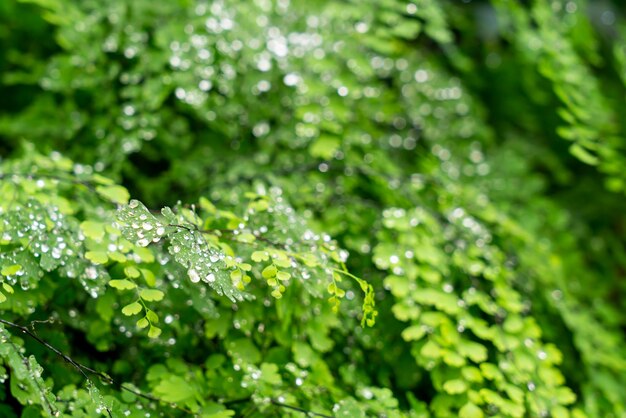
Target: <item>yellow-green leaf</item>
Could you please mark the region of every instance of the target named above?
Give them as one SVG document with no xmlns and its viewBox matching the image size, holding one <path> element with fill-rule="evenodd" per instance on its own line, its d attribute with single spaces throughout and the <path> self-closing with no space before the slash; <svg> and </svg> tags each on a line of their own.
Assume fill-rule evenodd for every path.
<svg viewBox="0 0 626 418">
<path fill-rule="evenodd" d="M 251 258 L 253 261 L 258 262 L 267 261 L 269 258 L 269 256 L 267 252 L 263 251 L 256 251 L 252 253 Z"/>
<path fill-rule="evenodd" d="M 136 278 L 140 277 L 140 272 L 136 267 L 132 266 L 126 266 L 124 270 L 126 276 L 130 278 Z"/>
<path fill-rule="evenodd" d="M 108 285 L 119 290 L 128 290 L 133 289 L 137 287 L 135 283 L 126 279 L 121 279 L 117 280 L 109 280 Z"/>
<path fill-rule="evenodd" d="M 7 293 L 12 294 L 14 293 L 14 290 L 12 286 L 5 282 L 1 284 L 3 288 Z"/>
<path fill-rule="evenodd" d="M 146 318 L 152 323 L 157 323 L 159 322 L 159 318 L 155 312 L 151 310 L 148 309 L 146 313 Z"/>
<path fill-rule="evenodd" d="M 127 204 L 130 198 L 130 195 L 126 188 L 116 185 L 111 185 L 109 186 L 97 186 L 96 190 L 100 195 L 113 202 L 119 204 Z"/>
<path fill-rule="evenodd" d="M 93 182 L 97 183 L 101 185 L 110 185 L 115 184 L 113 180 L 103 176 L 99 174 L 93 174 L 91 178 Z"/>
<path fill-rule="evenodd" d="M 148 301 L 159 301 L 163 299 L 164 295 L 165 294 L 161 291 L 156 289 L 142 289 L 140 292 L 140 297 L 145 300 Z"/>
<path fill-rule="evenodd" d="M 80 227 L 85 237 L 93 239 L 99 241 L 104 237 L 105 233 L 104 225 L 100 222 L 90 221 L 85 221 L 80 224 Z"/>
<path fill-rule="evenodd" d="M 412 325 L 402 331 L 402 338 L 406 341 L 412 341 L 421 339 L 425 334 L 426 332 L 423 326 L 421 325 Z"/>
<path fill-rule="evenodd" d="M 287 257 L 274 257 L 273 260 L 274 264 L 279 267 L 286 268 L 292 267 L 291 266 L 291 260 Z"/>
<path fill-rule="evenodd" d="M 120 252 L 119 251 L 116 251 L 108 253 L 107 254 L 110 260 L 120 263 L 125 263 L 127 260 L 126 256 Z"/>
<path fill-rule="evenodd" d="M 204 210 L 212 214 L 216 213 L 217 210 L 213 203 L 204 197 L 200 197 L 199 202 L 199 206 Z"/>
<path fill-rule="evenodd" d="M 276 276 L 277 272 L 277 270 L 276 266 L 272 264 L 273 265 L 269 265 L 263 269 L 262 274 L 262 276 L 266 279 L 272 278 Z"/>
<path fill-rule="evenodd" d="M 127 305 L 122 308 L 122 313 L 127 316 L 131 316 L 137 314 L 142 311 L 142 306 L 138 302 L 134 302 L 128 305 Z"/>
<path fill-rule="evenodd" d="M 467 383 L 464 381 L 460 379 L 454 379 L 448 381 L 443 384 L 443 388 L 447 393 L 452 394 L 459 394 L 465 392 L 467 389 Z"/>
<path fill-rule="evenodd" d="M 256 238 L 253 234 L 249 233 L 243 233 L 237 236 L 239 237 L 236 239 L 240 242 L 247 243 L 251 243 L 255 241 L 257 239 Z"/>
<path fill-rule="evenodd" d="M 483 418 L 484 414 L 481 408 L 471 402 L 467 402 L 459 411 L 459 418 Z"/>
<path fill-rule="evenodd" d="M 149 333 L 148 331 L 148 336 L 151 338 L 156 338 L 161 334 L 162 330 L 158 327 L 154 326 L 150 326 Z"/>
<path fill-rule="evenodd" d="M 108 256 L 106 252 L 100 251 L 89 251 L 85 253 L 85 258 L 86 258 L 96 264 L 104 264 L 108 262 Z"/>
<path fill-rule="evenodd" d="M 144 279 L 149 286 L 153 287 L 156 283 L 156 279 L 154 274 L 151 270 L 147 269 L 140 269 L 140 270 L 143 275 Z"/>
<path fill-rule="evenodd" d="M 238 269 L 233 271 L 230 274 L 230 276 L 233 281 L 237 281 L 241 279 L 243 274 L 241 270 Z"/>
<path fill-rule="evenodd" d="M 22 266 L 18 264 L 14 264 L 16 265 L 12 265 L 4 267 L 3 267 L 0 273 L 5 276 L 10 276 L 15 274 L 21 270 Z"/>
<path fill-rule="evenodd" d="M 322 135 L 314 142 L 313 142 L 309 148 L 309 152 L 313 157 L 317 157 L 328 160 L 332 158 L 334 154 L 340 145 L 340 141 L 337 137 L 329 135 Z"/>
</svg>

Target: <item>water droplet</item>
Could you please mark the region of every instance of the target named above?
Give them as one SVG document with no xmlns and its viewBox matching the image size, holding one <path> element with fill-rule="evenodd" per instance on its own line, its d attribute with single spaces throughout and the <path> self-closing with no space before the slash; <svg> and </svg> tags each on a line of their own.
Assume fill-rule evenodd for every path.
<svg viewBox="0 0 626 418">
<path fill-rule="evenodd" d="M 196 283 L 200 281 L 200 277 L 195 269 L 189 269 L 188 272 L 191 282 Z"/>
<path fill-rule="evenodd" d="M 61 256 L 61 249 L 57 247 L 55 247 L 52 249 L 51 256 L 55 259 L 59 259 Z"/>
<path fill-rule="evenodd" d="M 370 389 L 366 388 L 362 390 L 362 393 L 361 393 L 364 398 L 369 400 L 373 398 L 373 393 Z"/>
</svg>

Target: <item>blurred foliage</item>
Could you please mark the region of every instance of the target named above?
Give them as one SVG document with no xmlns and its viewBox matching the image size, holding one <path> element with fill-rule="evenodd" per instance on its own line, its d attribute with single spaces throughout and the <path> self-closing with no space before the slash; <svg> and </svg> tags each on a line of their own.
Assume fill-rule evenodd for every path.
<svg viewBox="0 0 626 418">
<path fill-rule="evenodd" d="M 171 0 L 8 0 L 0 3 L 0 277 L 0 416 L 165 416 L 264 416 L 497 417 L 626 417 L 626 285 L 626 169 L 626 9 L 620 1 L 334 0 Z"/>
</svg>

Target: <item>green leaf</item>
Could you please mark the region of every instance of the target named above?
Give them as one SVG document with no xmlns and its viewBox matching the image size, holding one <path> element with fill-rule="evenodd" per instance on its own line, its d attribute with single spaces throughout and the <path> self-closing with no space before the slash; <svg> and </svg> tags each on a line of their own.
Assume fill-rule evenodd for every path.
<svg viewBox="0 0 626 418">
<path fill-rule="evenodd" d="M 85 253 L 85 258 L 91 261 L 95 264 L 104 264 L 108 262 L 108 257 L 106 252 L 100 251 L 89 251 Z"/>
<path fill-rule="evenodd" d="M 467 383 L 464 381 L 460 379 L 454 379 L 448 381 L 443 384 L 443 388 L 447 393 L 452 394 L 459 394 L 465 392 L 467 389 Z"/>
<path fill-rule="evenodd" d="M 220 411 L 214 412 L 204 412 L 201 417 L 202 418 L 229 418 L 235 416 L 235 411 L 229 409 L 225 409 Z M 207 410 L 206 406 L 204 409 Z"/>
<path fill-rule="evenodd" d="M 412 325 L 404 330 L 401 335 L 404 340 L 407 341 L 419 340 L 420 339 L 425 335 L 426 332 L 423 325 Z"/>
<path fill-rule="evenodd" d="M 189 384 L 187 380 L 179 376 L 171 375 L 171 374 L 164 377 L 156 386 L 153 391 L 153 393 L 165 402 L 176 403 L 182 402 L 188 399 L 192 399 L 195 395 L 195 389 Z M 158 336 L 158 333 L 155 337 L 151 336 L 152 339 Z"/>
<path fill-rule="evenodd" d="M 441 349 L 436 343 L 432 341 L 428 341 L 422 348 L 421 350 L 421 354 L 425 357 L 433 358 L 437 358 L 441 357 L 442 354 Z"/>
<path fill-rule="evenodd" d="M 599 159 L 588 151 L 582 146 L 578 144 L 574 144 L 570 146 L 570 152 L 577 158 L 581 161 L 587 164 L 592 165 L 596 165 L 599 163 Z"/>
<path fill-rule="evenodd" d="M 282 383 L 282 379 L 278 371 L 278 365 L 271 363 L 262 363 L 260 368 L 261 370 L 261 380 L 267 383 L 274 385 L 279 385 Z"/>
<path fill-rule="evenodd" d="M 153 287 L 156 285 L 156 278 L 154 274 L 151 270 L 147 269 L 140 269 L 141 272 L 147 285 Z"/>
<path fill-rule="evenodd" d="M 144 318 L 139 319 L 136 324 L 138 328 L 142 329 L 148 326 L 149 324 L 149 323 L 148 319 L 144 317 Z"/>
<path fill-rule="evenodd" d="M 109 259 L 118 263 L 125 263 L 127 260 L 126 256 L 122 253 L 118 251 L 114 251 L 112 252 L 107 252 Z"/>
<path fill-rule="evenodd" d="M 135 283 L 126 279 L 117 279 L 113 280 L 109 280 L 108 285 L 119 290 L 128 290 L 136 288 L 137 286 Z"/>
<path fill-rule="evenodd" d="M 484 414 L 481 408 L 471 402 L 467 402 L 459 411 L 459 418 L 483 418 Z"/>
<path fill-rule="evenodd" d="M 159 318 L 157 314 L 153 311 L 149 309 L 148 309 L 146 313 L 146 318 L 152 323 L 157 323 L 159 322 Z"/>
<path fill-rule="evenodd" d="M 233 358 L 234 359 L 254 364 L 260 362 L 261 358 L 261 353 L 257 347 L 253 343 L 253 342 L 245 338 L 241 338 L 229 342 L 228 341 L 226 345 Z"/>
<path fill-rule="evenodd" d="M 337 290 L 337 286 L 336 286 L 335 282 L 332 282 L 327 285 L 327 292 L 332 295 L 334 295 L 335 294 Z"/>
<path fill-rule="evenodd" d="M 461 341 L 458 346 L 458 352 L 465 357 L 469 358 L 473 361 L 477 363 L 484 362 L 487 358 L 487 349 L 482 345 L 478 343 L 471 341 Z"/>
<path fill-rule="evenodd" d="M 235 281 L 239 280 L 242 278 L 243 274 L 241 270 L 239 269 L 232 271 L 230 274 L 231 279 Z"/>
<path fill-rule="evenodd" d="M 366 413 L 362 405 L 352 398 L 345 398 L 337 403 L 338 406 L 333 416 L 337 418 L 363 418 L 367 417 Z"/>
<path fill-rule="evenodd" d="M 163 299 L 164 295 L 165 294 L 161 291 L 156 289 L 142 289 L 140 292 L 140 297 L 145 300 L 148 301 L 159 301 Z"/>
<path fill-rule="evenodd" d="M 317 140 L 313 142 L 309 148 L 309 153 L 314 157 L 318 157 L 327 160 L 333 158 L 334 154 L 339 147 L 341 143 L 340 139 L 334 136 L 328 135 L 321 135 Z"/>
<path fill-rule="evenodd" d="M 127 316 L 131 316 L 137 314 L 142 311 L 142 305 L 137 302 L 133 302 L 133 303 L 127 305 L 122 308 L 122 313 Z"/>
<path fill-rule="evenodd" d="M 256 262 L 268 261 L 267 260 L 269 259 L 269 256 L 267 252 L 263 251 L 256 251 L 251 254 L 251 259 Z"/>
<path fill-rule="evenodd" d="M 6 301 L 7 299 L 7 298 L 1 291 L 0 294 L 0 303 L 2 303 Z"/>
<path fill-rule="evenodd" d="M 14 293 L 14 290 L 12 286 L 5 282 L 3 282 L 2 285 L 3 288 L 7 293 L 12 294 Z"/>
<path fill-rule="evenodd" d="M 301 342 L 296 341 L 293 344 L 292 348 L 294 359 L 300 366 L 305 368 L 311 366 L 317 357 L 313 350 L 308 344 Z"/>
<path fill-rule="evenodd" d="M 559 405 L 552 408 L 551 409 L 551 417 L 554 418 L 570 418 L 570 414 L 568 410 L 563 406 Z"/>
<path fill-rule="evenodd" d="M 0 273 L 5 276 L 10 276 L 14 275 L 19 272 L 22 268 L 22 266 L 18 264 L 17 264 L 12 265 L 3 267 Z"/>
<path fill-rule="evenodd" d="M 421 24 L 416 20 L 403 19 L 391 29 L 393 34 L 406 39 L 412 39 L 416 38 L 419 33 L 421 28 Z"/>
<path fill-rule="evenodd" d="M 100 222 L 92 221 L 85 221 L 80 224 L 80 227 L 84 235 L 88 238 L 94 239 L 96 241 L 101 241 L 105 234 L 104 224 Z"/>
<path fill-rule="evenodd" d="M 140 277 L 140 270 L 133 266 L 126 266 L 124 270 L 126 276 L 130 278 L 136 278 Z"/>
<path fill-rule="evenodd" d="M 262 276 L 266 279 L 269 279 L 275 277 L 277 273 L 277 267 L 272 264 L 265 267 L 262 272 Z"/>
<path fill-rule="evenodd" d="M 100 195 L 114 203 L 118 204 L 123 205 L 127 204 L 130 198 L 130 195 L 126 188 L 118 185 L 113 185 L 109 186 L 97 186 L 96 190 Z"/>
<path fill-rule="evenodd" d="M 158 327 L 151 325 L 148 332 L 148 336 L 151 338 L 156 338 L 161 335 L 162 330 Z"/>
<path fill-rule="evenodd" d="M 273 262 L 276 266 L 284 268 L 288 268 L 291 267 L 291 262 L 289 258 L 287 257 L 274 257 L 273 260 Z"/>
<path fill-rule="evenodd" d="M 249 233 L 242 233 L 238 235 L 237 236 L 237 241 L 245 243 L 251 243 L 255 241 L 257 239 L 256 238 L 253 234 Z"/>
<path fill-rule="evenodd" d="M 214 204 L 204 197 L 200 197 L 199 202 L 200 207 L 204 210 L 211 214 L 215 214 L 217 211 L 217 209 Z"/>
</svg>

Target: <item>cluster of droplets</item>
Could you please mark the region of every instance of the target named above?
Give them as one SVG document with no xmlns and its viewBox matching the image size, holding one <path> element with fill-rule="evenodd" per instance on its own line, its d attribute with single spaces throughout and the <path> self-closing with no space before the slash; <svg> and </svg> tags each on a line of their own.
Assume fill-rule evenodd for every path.
<svg viewBox="0 0 626 418">
<path fill-rule="evenodd" d="M 136 200 L 131 200 L 130 203 L 119 212 L 118 218 L 123 224 L 123 232 L 126 238 L 142 247 L 146 247 L 151 243 L 158 243 L 166 233 L 166 226 L 153 215 L 149 211 L 142 203 Z"/>
<path fill-rule="evenodd" d="M 30 199 L 22 206 L 16 206 L 11 210 L 1 215 L 4 228 L 2 238 L 6 242 L 20 243 L 21 245 L 0 254 L 0 261 L 3 266 L 18 265 L 20 269 L 6 276 L 6 281 L 10 284 L 14 285 L 18 283 L 23 290 L 29 290 L 44 273 L 59 269 L 62 274 L 70 278 L 77 278 L 92 297 L 97 297 L 102 288 L 102 282 L 95 279 L 100 278 L 105 281 L 108 277 L 108 273 L 100 266 L 93 265 L 82 257 L 84 237 L 78 228 L 76 220 L 61 213 L 58 207 L 51 205 L 45 205 L 34 199 Z"/>
<path fill-rule="evenodd" d="M 233 300 L 243 300 L 242 296 L 233 285 L 228 273 L 228 271 L 223 259 L 227 258 L 224 254 L 209 246 L 202 234 L 198 232 L 194 232 L 181 228 L 177 228 L 170 236 L 170 244 L 168 248 L 169 252 L 178 263 L 186 267 L 189 280 L 193 283 L 205 282 L 215 289 L 218 294 L 225 295 Z"/>
</svg>

